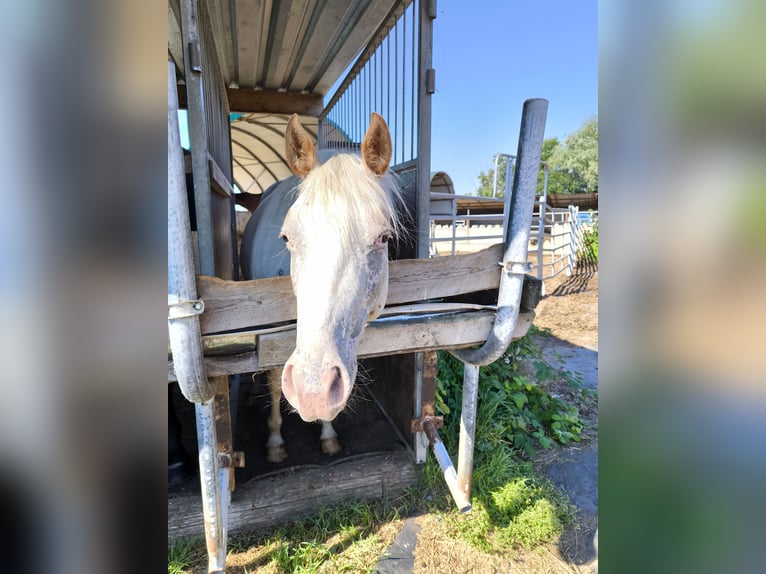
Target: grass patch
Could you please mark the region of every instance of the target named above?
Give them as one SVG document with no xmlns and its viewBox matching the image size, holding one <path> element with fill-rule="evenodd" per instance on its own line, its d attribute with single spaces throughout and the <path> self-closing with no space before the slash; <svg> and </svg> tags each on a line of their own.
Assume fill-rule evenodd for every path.
<svg viewBox="0 0 766 574">
<path fill-rule="evenodd" d="M 191 571 L 191 567 L 195 564 L 199 564 L 202 561 L 206 562 L 207 560 L 205 545 L 194 539 L 180 539 L 168 546 L 168 574 L 184 574 Z"/>
<path fill-rule="evenodd" d="M 269 573 L 304 573 L 367 572 L 372 570 L 400 529 L 402 516 L 414 512 L 421 497 L 413 491 L 393 500 L 357 501 L 323 508 L 315 514 L 276 528 L 258 532 L 230 535 L 228 543 L 227 572 L 234 573 L 264 572 Z M 184 542 L 169 547 L 168 574 L 190 574 L 204 566 L 207 560 L 204 541 Z"/>
<path fill-rule="evenodd" d="M 455 510 L 436 461 L 429 457 L 425 471 L 426 484 L 436 493 L 434 499 L 443 517 L 446 535 L 463 540 L 480 551 L 508 554 L 519 548 L 531 548 L 554 540 L 575 518 L 575 508 L 549 481 L 535 474 L 530 459 L 538 450 L 580 441 L 584 424 L 575 406 L 549 394 L 525 373 L 533 372 L 536 380 L 549 380 L 554 377 L 565 378 L 570 386 L 579 387 L 580 381 L 575 375 L 555 369 L 546 362 L 539 347 L 527 336 L 513 343 L 504 357 L 480 371 L 472 497 L 473 511 L 468 515 L 461 515 Z M 457 453 L 462 390 L 462 364 L 446 353 L 440 353 L 437 378 L 437 408 L 446 420 L 442 438 L 451 453 Z M 541 333 L 533 329 L 530 335 Z"/>
</svg>

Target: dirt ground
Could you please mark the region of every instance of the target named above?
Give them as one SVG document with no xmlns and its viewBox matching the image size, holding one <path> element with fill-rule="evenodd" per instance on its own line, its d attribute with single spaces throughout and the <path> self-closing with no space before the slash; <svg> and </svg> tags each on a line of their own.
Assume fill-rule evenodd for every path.
<svg viewBox="0 0 766 574">
<path fill-rule="evenodd" d="M 598 350 L 598 268 L 587 267 L 568 278 L 563 272 L 553 279 L 545 281 L 545 298 L 538 304 L 534 324 L 539 328 L 549 328 L 553 336 L 564 341 L 593 350 Z"/>
<path fill-rule="evenodd" d="M 521 550 L 513 556 L 499 556 L 478 552 L 465 543 L 444 537 L 436 516 L 428 515 L 416 518 L 419 528 L 413 573 L 462 572 L 493 573 L 511 571 L 524 574 L 543 573 L 568 573 L 591 574 L 597 571 L 597 550 L 594 546 L 594 535 L 597 531 L 597 509 L 573 498 L 573 502 L 582 504 L 574 523 L 565 530 L 558 540 L 532 551 Z M 570 278 L 563 274 L 545 282 L 545 297 L 538 305 L 534 323 L 538 328 L 550 330 L 549 334 L 536 337 L 536 341 L 553 365 L 572 371 L 583 371 L 583 385 L 597 391 L 598 311 L 598 269 L 593 267 L 582 269 Z M 565 468 L 563 472 L 589 474 L 585 478 L 595 488 L 597 461 L 597 441 L 598 413 L 596 400 L 583 401 L 577 391 L 562 377 L 543 383 L 548 391 L 566 398 L 577 406 L 588 427 L 581 442 L 570 447 L 541 452 L 533 462 L 537 469 L 549 475 L 548 469 Z"/>
</svg>

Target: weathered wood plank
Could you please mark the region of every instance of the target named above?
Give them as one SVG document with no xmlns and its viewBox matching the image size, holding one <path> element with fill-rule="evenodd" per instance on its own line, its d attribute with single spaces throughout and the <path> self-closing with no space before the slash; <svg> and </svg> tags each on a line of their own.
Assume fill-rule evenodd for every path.
<svg viewBox="0 0 766 574">
<path fill-rule="evenodd" d="M 202 333 L 208 334 L 294 320 L 296 319 L 296 305 L 289 277 L 283 277 L 245 281 L 229 281 L 207 276 L 197 276 L 197 288 L 199 297 L 205 301 L 205 311 L 200 317 Z M 499 284 L 501 268 L 497 263 L 502 259 L 502 245 L 496 245 L 476 253 L 430 259 L 394 261 L 390 263 L 388 305 L 452 296 L 471 292 L 497 288 Z"/>
<path fill-rule="evenodd" d="M 326 467 L 300 469 L 275 476 L 255 479 L 239 486 L 233 494 L 228 516 L 229 532 L 256 530 L 291 521 L 299 517 L 317 512 L 322 506 L 341 503 L 350 500 L 369 500 L 402 494 L 407 489 L 417 484 L 422 467 L 414 464 L 408 451 L 366 455 L 345 460 Z M 185 495 L 168 498 L 168 541 L 182 537 L 203 535 L 202 505 L 198 495 Z"/>
<path fill-rule="evenodd" d="M 466 347 L 484 342 L 490 333 L 494 320 L 494 313 L 485 310 L 467 313 L 430 317 L 409 318 L 405 321 L 399 320 L 376 321 L 368 325 L 359 347 L 358 358 L 364 358 L 432 350 Z M 229 356 L 209 356 L 204 358 L 208 376 L 253 372 L 282 366 L 295 347 L 295 328 L 256 336 L 258 352 L 250 352 Z M 520 338 L 526 334 L 536 314 L 530 311 L 522 311 L 519 315 L 513 337 Z M 168 381 L 176 381 L 172 361 L 168 361 Z"/>
<path fill-rule="evenodd" d="M 285 114 L 295 113 L 306 116 L 318 117 L 323 108 L 323 99 L 321 95 L 292 92 L 282 92 L 267 90 L 239 89 L 227 88 L 227 95 L 230 108 L 232 112 L 251 112 Z"/>
<path fill-rule="evenodd" d="M 415 320 L 374 322 L 368 325 L 359 346 L 358 357 L 362 358 L 422 351 L 464 347 L 483 343 L 490 334 L 494 321 L 494 313 L 487 311 L 450 316 L 442 316 Z M 261 369 L 282 366 L 295 348 L 295 330 L 290 330 L 258 336 L 258 362 Z M 519 316 L 513 338 L 518 338 L 527 333 L 535 313 L 525 313 Z"/>
</svg>

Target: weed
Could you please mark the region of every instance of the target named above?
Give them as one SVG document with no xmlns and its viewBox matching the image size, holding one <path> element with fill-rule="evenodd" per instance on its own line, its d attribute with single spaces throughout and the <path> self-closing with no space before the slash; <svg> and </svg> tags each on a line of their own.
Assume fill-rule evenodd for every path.
<svg viewBox="0 0 766 574">
<path fill-rule="evenodd" d="M 174 541 L 168 548 L 168 574 L 185 574 L 192 565 L 199 562 L 202 558 L 206 559 L 204 546 L 198 540 L 187 538 Z"/>
<path fill-rule="evenodd" d="M 583 423 L 576 408 L 557 397 L 551 396 L 522 372 L 521 363 L 522 357 L 532 364 L 537 380 L 548 380 L 557 375 L 565 377 L 570 386 L 579 387 L 581 381 L 573 374 L 556 370 L 543 359 L 541 350 L 528 335 L 512 343 L 504 357 L 480 370 L 479 381 L 479 396 L 475 442 L 477 451 L 494 449 L 497 442 L 504 442 L 528 456 L 534 456 L 537 447 L 550 448 L 554 443 L 567 444 L 580 441 Z M 438 361 L 436 407 L 445 417 L 445 426 L 457 433 L 462 407 L 462 363 L 447 353 L 441 352 Z"/>
</svg>

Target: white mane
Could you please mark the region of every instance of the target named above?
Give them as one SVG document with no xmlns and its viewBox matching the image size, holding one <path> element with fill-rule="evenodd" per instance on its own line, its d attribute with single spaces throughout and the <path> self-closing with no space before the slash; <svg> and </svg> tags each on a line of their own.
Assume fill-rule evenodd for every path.
<svg viewBox="0 0 766 574">
<path fill-rule="evenodd" d="M 354 239 L 369 234 L 371 229 L 389 229 L 395 236 L 399 232 L 401 225 L 396 206 L 401 199 L 395 176 L 390 172 L 382 176 L 377 176 L 364 167 L 359 157 L 351 154 L 338 154 L 331 157 L 321 165 L 310 172 L 300 184 L 298 197 L 293 207 L 297 209 L 305 209 L 317 210 L 320 219 L 338 230 L 341 245 L 344 249 L 352 245 Z"/>
</svg>

